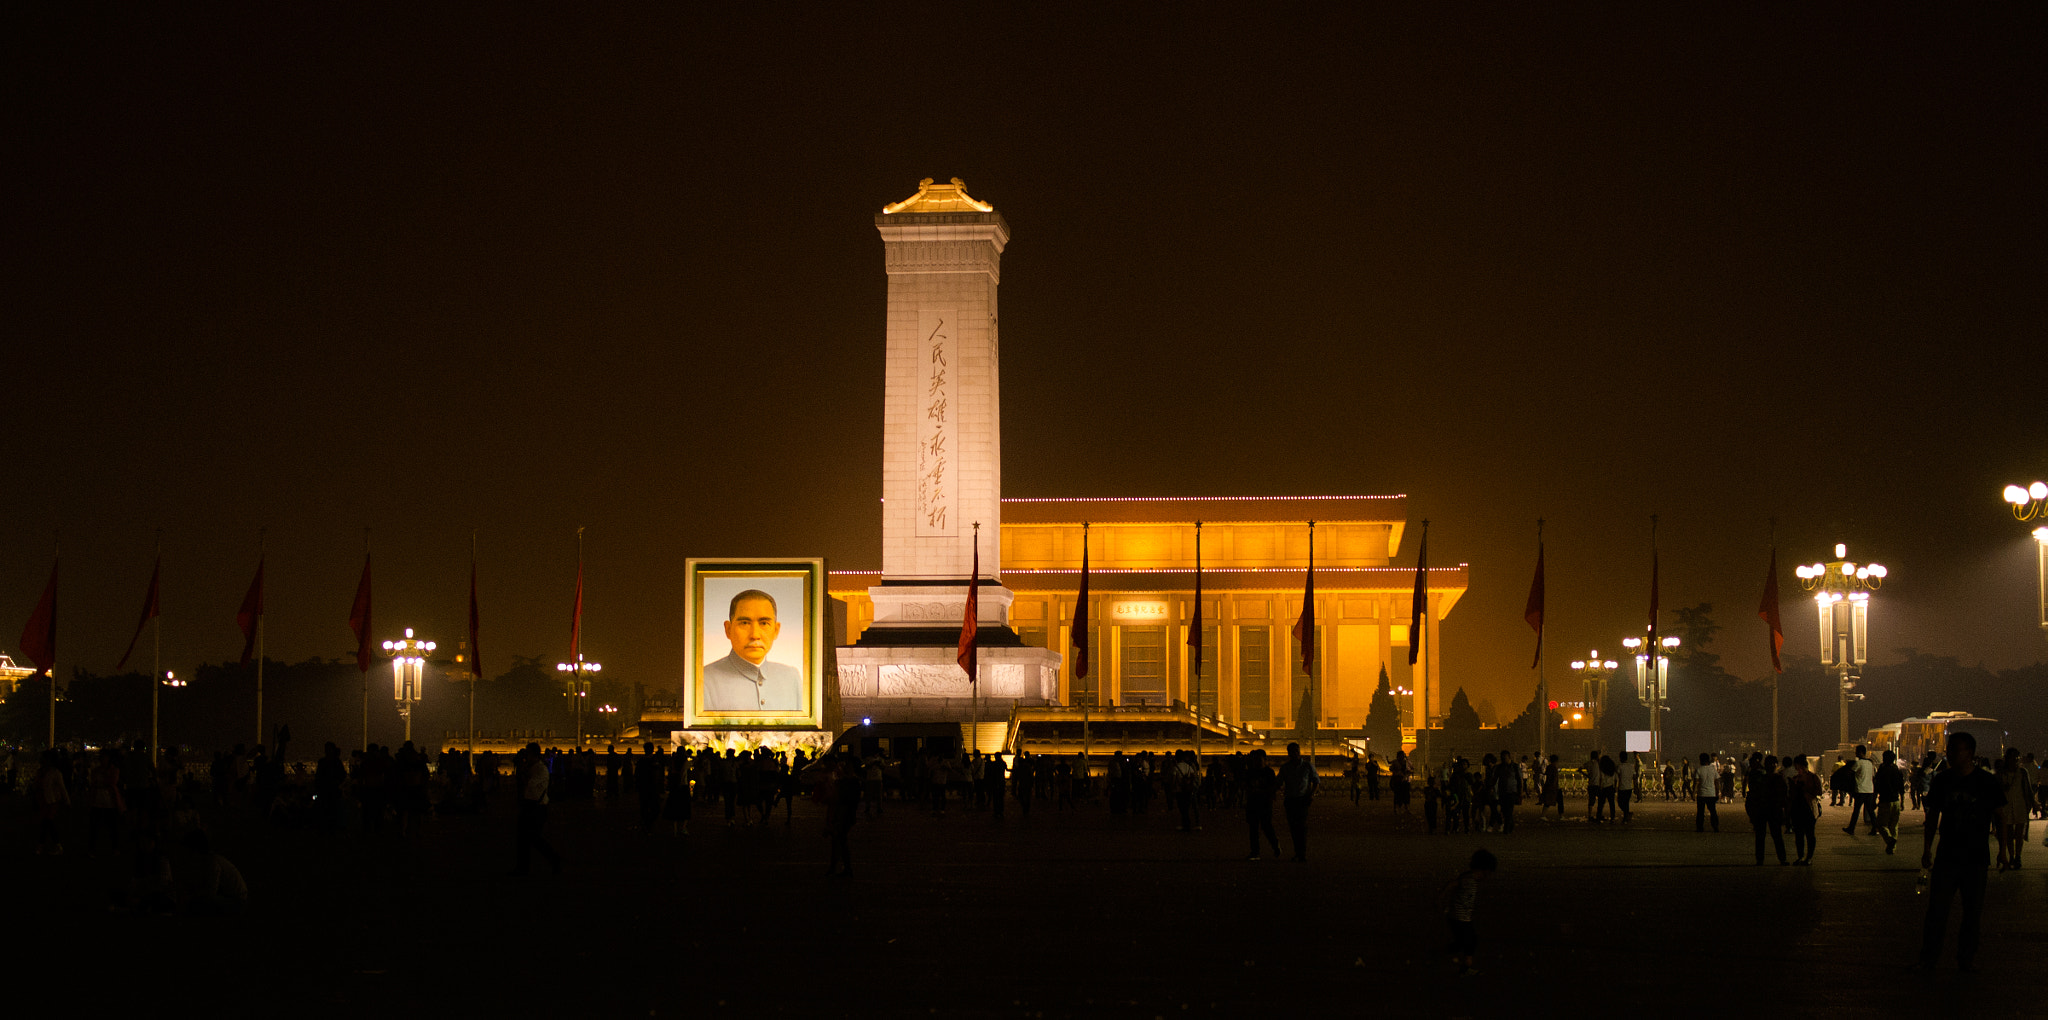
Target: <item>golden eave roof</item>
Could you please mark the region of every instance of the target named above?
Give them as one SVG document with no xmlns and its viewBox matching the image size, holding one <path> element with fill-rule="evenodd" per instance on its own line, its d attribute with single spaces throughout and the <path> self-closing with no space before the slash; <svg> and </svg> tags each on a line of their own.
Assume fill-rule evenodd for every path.
<svg viewBox="0 0 2048 1020">
<path fill-rule="evenodd" d="M 921 214 L 928 213 L 988 213 L 994 211 L 991 204 L 975 200 L 964 191 L 964 181 L 954 176 L 949 184 L 935 184 L 931 178 L 921 179 L 916 194 L 902 201 L 884 206 L 882 212 L 886 215 L 905 213 Z"/>
<path fill-rule="evenodd" d="M 1221 523 L 1304 523 L 1310 520 L 1328 523 L 1367 523 L 1406 524 L 1406 495 L 1369 495 L 1365 496 L 1184 497 L 1141 497 L 1024 499 L 1006 498 L 1001 501 L 1003 524 L 1079 524 L 1085 522 L 1109 524 L 1147 523 L 1156 524 L 1206 522 Z"/>
</svg>

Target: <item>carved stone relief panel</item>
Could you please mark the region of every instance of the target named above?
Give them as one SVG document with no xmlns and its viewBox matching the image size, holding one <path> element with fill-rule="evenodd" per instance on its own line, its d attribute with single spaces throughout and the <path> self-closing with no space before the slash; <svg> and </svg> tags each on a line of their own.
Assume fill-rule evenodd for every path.
<svg viewBox="0 0 2048 1020">
<path fill-rule="evenodd" d="M 965 672 L 955 666 L 900 665 L 882 665 L 880 669 L 880 697 L 966 697 L 970 692 Z"/>
</svg>

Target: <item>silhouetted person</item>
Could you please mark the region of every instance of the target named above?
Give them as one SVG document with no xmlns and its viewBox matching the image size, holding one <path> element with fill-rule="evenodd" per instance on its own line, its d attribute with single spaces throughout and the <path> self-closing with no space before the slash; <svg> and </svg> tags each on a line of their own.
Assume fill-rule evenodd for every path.
<svg viewBox="0 0 2048 1020">
<path fill-rule="evenodd" d="M 1848 763 L 1849 772 L 1847 779 L 1852 806 L 1848 821 L 1843 831 L 1852 836 L 1859 817 L 1875 832 L 1876 824 L 1875 765 L 1870 759 L 1866 745 L 1858 744 L 1855 749 L 1855 758 Z"/>
<path fill-rule="evenodd" d="M 983 765 L 982 785 L 987 792 L 992 812 L 991 821 L 1001 821 L 1004 816 L 1005 792 L 1005 767 L 999 755 L 990 754 L 985 757 Z"/>
<path fill-rule="evenodd" d="M 638 800 L 641 830 L 644 835 L 652 835 L 659 818 L 664 787 L 665 756 L 657 755 L 655 743 L 649 741 L 644 743 L 645 754 L 634 762 L 629 782 Z M 632 760 L 630 747 L 627 760 Z"/>
<path fill-rule="evenodd" d="M 89 856 L 97 856 L 100 834 L 105 831 L 109 852 L 119 853 L 121 839 L 120 820 L 125 808 L 121 783 L 121 770 L 116 752 L 111 749 L 103 749 L 89 772 L 88 801 L 90 809 L 87 851 Z"/>
<path fill-rule="evenodd" d="M 177 869 L 185 913 L 215 916 L 238 915 L 246 909 L 250 892 L 239 870 L 225 858 L 212 851 L 204 830 L 195 829 L 185 835 L 183 844 L 187 855 Z"/>
<path fill-rule="evenodd" d="M 1905 786 L 1905 775 L 1896 762 L 1896 753 L 1888 749 L 1883 754 L 1882 762 L 1875 771 L 1873 785 L 1877 807 L 1876 833 L 1885 840 L 1887 854 L 1893 854 L 1897 843 L 1898 823 L 1903 805 Z"/>
<path fill-rule="evenodd" d="M 1713 831 L 1718 833 L 1718 816 L 1717 807 L 1719 783 L 1719 766 L 1710 752 L 1701 752 L 1696 773 L 1695 795 L 1696 799 L 1696 832 L 1705 831 L 1706 821 L 1711 820 Z"/>
<path fill-rule="evenodd" d="M 1817 849 L 1816 831 L 1823 789 L 1819 777 L 1809 768 L 1806 756 L 1797 754 L 1793 759 L 1795 772 L 1788 778 L 1789 790 L 1786 805 L 1786 815 L 1794 831 L 1796 858 L 1793 864 L 1809 866 Z"/>
<path fill-rule="evenodd" d="M 1276 858 L 1281 854 L 1272 819 L 1273 800 L 1279 785 L 1273 771 L 1266 763 L 1266 755 L 1263 749 L 1255 749 L 1247 757 L 1243 779 L 1244 811 L 1249 833 L 1249 860 L 1260 860 L 1260 837 L 1263 833 Z"/>
<path fill-rule="evenodd" d="M 1950 902 L 1960 893 L 1963 907 L 1957 954 L 1959 969 L 1970 971 L 1978 946 L 1980 921 L 1990 857 L 1987 841 L 2006 795 L 1997 778 L 1977 766 L 1975 737 L 1964 731 L 1949 734 L 1946 751 L 1952 766 L 1933 777 L 1926 799 L 1926 818 L 1922 867 L 1930 870 L 1928 910 L 1924 924 L 1920 965 L 1931 970 L 1941 954 Z"/>
<path fill-rule="evenodd" d="M 550 776 L 537 742 L 530 742 L 515 769 L 520 797 L 516 836 L 516 854 L 515 875 L 529 874 L 530 854 L 537 851 L 550 862 L 553 872 L 560 874 L 562 866 L 561 857 L 546 839 L 544 830 L 548 812 Z"/>
<path fill-rule="evenodd" d="M 1491 852 L 1482 848 L 1473 852 L 1468 869 L 1456 877 L 1443 890 L 1446 909 L 1446 918 L 1451 937 L 1449 951 L 1461 977 L 1477 974 L 1475 961 L 1477 940 L 1474 920 L 1479 884 L 1497 871 L 1497 859 Z"/>
<path fill-rule="evenodd" d="M 1019 802 L 1021 814 L 1029 818 L 1040 763 L 1039 759 L 1031 757 L 1027 751 L 1019 750 L 1015 764 L 1012 771 L 1014 794 Z"/>
<path fill-rule="evenodd" d="M 322 756 L 316 765 L 314 777 L 314 812 L 320 828 L 329 832 L 338 830 L 344 822 L 343 788 L 346 776 L 338 746 L 332 742 L 326 742 Z"/>
<path fill-rule="evenodd" d="M 669 758 L 667 773 L 667 792 L 664 812 L 666 819 L 671 822 L 672 834 L 688 835 L 692 808 L 690 781 L 691 758 L 679 748 L 677 753 Z"/>
<path fill-rule="evenodd" d="M 35 803 L 38 828 L 37 855 L 60 855 L 64 853 L 62 822 L 71 802 L 62 762 L 61 752 L 53 748 L 44 752 L 31 791 Z"/>
<path fill-rule="evenodd" d="M 828 875 L 851 876 L 850 830 L 859 818 L 862 784 L 859 766 L 851 754 L 843 752 L 833 755 L 819 793 L 827 808 L 826 833 L 829 843 Z M 1002 790 L 998 784 L 995 795 L 999 804 Z"/>
<path fill-rule="evenodd" d="M 138 913 L 169 914 L 175 910 L 176 882 L 170 859 L 161 851 L 154 831 L 146 826 L 135 831 L 133 864 L 122 888 L 113 895 L 112 909 Z"/>
<path fill-rule="evenodd" d="M 1788 864 L 1783 833 L 1784 806 L 1788 790 L 1786 780 L 1778 773 L 1776 757 L 1753 751 L 1745 777 L 1745 812 L 1753 828 L 1755 860 L 1759 866 L 1765 862 L 1765 838 L 1768 834 L 1773 843 L 1780 865 Z"/>
<path fill-rule="evenodd" d="M 1293 861 L 1306 863 L 1308 842 L 1308 810 L 1319 782 L 1313 763 L 1301 756 L 1299 743 L 1290 743 L 1287 748 L 1288 756 L 1281 768 L 1279 778 L 1293 850 Z"/>
</svg>

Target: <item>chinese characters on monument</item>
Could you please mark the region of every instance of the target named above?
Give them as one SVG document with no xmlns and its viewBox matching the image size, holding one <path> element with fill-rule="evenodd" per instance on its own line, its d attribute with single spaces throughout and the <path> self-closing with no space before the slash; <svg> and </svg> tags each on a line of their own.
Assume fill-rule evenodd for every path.
<svg viewBox="0 0 2048 1020">
<path fill-rule="evenodd" d="M 918 357 L 924 383 L 920 388 L 920 438 L 918 456 L 916 531 L 917 536 L 952 536 L 958 532 L 954 515 L 956 483 L 951 446 L 953 442 L 952 378 L 955 374 L 957 347 L 951 310 L 920 309 L 920 332 L 924 338 Z"/>
</svg>

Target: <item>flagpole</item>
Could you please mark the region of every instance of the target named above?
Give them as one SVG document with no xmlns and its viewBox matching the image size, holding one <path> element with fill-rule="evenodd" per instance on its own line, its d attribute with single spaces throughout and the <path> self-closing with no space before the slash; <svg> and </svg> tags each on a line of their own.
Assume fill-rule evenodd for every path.
<svg viewBox="0 0 2048 1020">
<path fill-rule="evenodd" d="M 160 759 L 159 735 L 161 671 L 161 613 L 156 611 L 152 616 L 153 654 L 150 686 L 151 704 L 150 755 L 153 767 Z M 159 571 L 161 559 L 161 528 L 157 530 L 156 557 Z M 153 589 L 149 596 L 154 600 L 159 596 Z M 158 579 L 153 575 L 153 585 Z"/>
<path fill-rule="evenodd" d="M 1193 701 L 1194 734 L 1193 745 L 1199 782 L 1202 730 L 1202 717 L 1201 710 L 1202 678 L 1203 636 L 1201 632 L 1203 626 L 1201 533 L 1202 523 L 1198 519 L 1195 523 L 1196 573 L 1193 645 L 1195 649 L 1192 678 L 1195 689 Z"/>
<path fill-rule="evenodd" d="M 369 691 L 368 670 L 359 666 L 362 686 L 362 745 L 367 756 L 370 747 L 369 732 Z M 364 527 L 364 547 L 366 559 L 366 573 L 370 551 L 370 528 Z M 367 637 L 359 637 L 359 649 Z"/>
<path fill-rule="evenodd" d="M 1083 742 L 1080 780 L 1084 788 L 1092 790 L 1092 778 L 1088 773 L 1088 758 L 1090 750 L 1090 709 L 1093 698 L 1091 694 L 1082 698 L 1083 716 Z M 1090 523 L 1083 521 L 1083 565 L 1081 590 L 1079 594 L 1078 610 L 1083 614 L 1083 624 L 1087 622 L 1087 584 L 1088 546 Z M 1080 639 L 1087 650 L 1078 679 L 1085 679 L 1090 663 L 1084 660 L 1092 657 L 1094 650 L 1089 646 L 1089 639 L 1084 627 Z"/>
<path fill-rule="evenodd" d="M 1316 697 L 1317 685 L 1316 668 L 1319 649 L 1315 649 L 1315 627 L 1313 615 L 1313 538 L 1315 522 L 1311 519 L 1308 523 L 1308 567 L 1310 588 L 1307 594 L 1308 603 L 1303 610 L 1309 615 L 1310 625 L 1302 637 L 1313 653 L 1306 656 L 1308 684 L 1307 701 L 1311 711 L 1309 764 L 1313 772 L 1320 721 L 1320 712 Z"/>
<path fill-rule="evenodd" d="M 257 743 L 262 743 L 264 739 L 263 712 L 263 631 L 262 614 L 259 610 L 256 616 L 255 624 L 256 628 L 256 713 Z M 259 573 L 264 558 L 266 529 L 259 528 Z"/>
<path fill-rule="evenodd" d="M 1779 700 L 1781 671 L 1775 668 L 1772 675 L 1773 682 L 1772 713 L 1772 731 L 1771 754 L 1778 755 L 1780 718 L 1779 713 Z M 1776 517 L 1770 518 L 1772 580 L 1775 580 L 1775 535 Z M 1774 660 L 1776 659 L 1776 650 L 1774 646 Z M 1774 667 L 1779 664 L 1774 661 Z"/>
<path fill-rule="evenodd" d="M 48 711 L 48 737 L 45 749 L 55 749 L 57 686 L 55 648 L 55 604 L 52 598 L 52 618 L 49 628 L 51 648 L 50 652 L 51 666 L 48 672 L 49 688 Z M 53 544 L 54 554 L 52 578 L 50 588 L 54 596 L 58 566 L 61 562 L 61 533 L 53 528 Z"/>
<path fill-rule="evenodd" d="M 584 526 L 579 525 L 576 530 L 578 568 L 574 627 L 575 631 L 572 652 L 572 690 L 574 695 L 575 713 L 576 746 L 580 749 L 583 745 L 583 724 L 584 702 L 588 700 L 584 687 L 585 675 L 582 669 L 583 656 L 580 650 L 581 638 L 583 559 L 583 540 Z"/>
<path fill-rule="evenodd" d="M 1547 612 L 1539 618 L 1537 656 L 1538 687 L 1537 702 L 1537 725 L 1539 740 L 1538 769 L 1547 767 L 1547 736 L 1549 728 L 1547 686 L 1543 667 L 1544 629 L 1547 625 Z M 1544 520 L 1538 519 L 1539 554 L 1539 571 L 1542 564 L 1543 536 Z"/>
<path fill-rule="evenodd" d="M 1653 574 L 1648 639 L 1646 646 L 1650 701 L 1652 716 L 1652 744 L 1655 758 L 1660 759 L 1664 756 L 1665 750 L 1662 739 L 1662 677 L 1659 667 L 1660 649 L 1657 632 L 1657 614 L 1659 606 L 1657 540 L 1658 514 L 1651 514 L 1651 540 L 1653 560 Z"/>
<path fill-rule="evenodd" d="M 973 658 L 974 671 L 969 674 L 972 724 L 970 743 L 973 753 L 978 756 L 979 704 L 978 669 L 978 655 Z M 978 630 L 978 541 L 979 523 L 975 522 L 973 526 L 976 567 L 970 579 L 969 595 L 971 596 L 969 604 L 976 606 L 976 618 L 974 622 Z M 973 781 L 978 782 L 980 777 L 974 777 Z"/>
<path fill-rule="evenodd" d="M 469 708 L 468 753 L 473 757 L 475 750 L 475 719 L 476 687 L 479 674 L 480 661 L 476 658 L 480 653 L 475 640 L 471 640 L 468 652 L 471 658 L 469 674 Z M 476 591 L 475 587 L 477 546 L 477 530 L 472 529 L 472 551 L 471 622 L 474 627 L 476 608 Z M 473 629 L 470 638 L 476 637 Z"/>
</svg>

